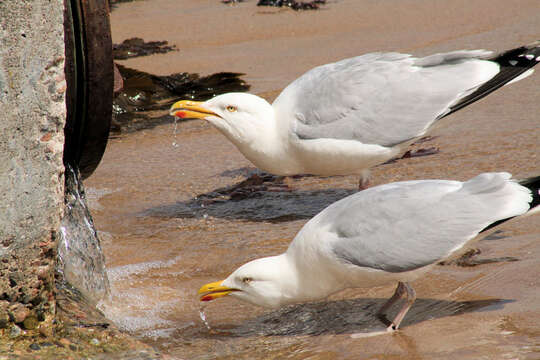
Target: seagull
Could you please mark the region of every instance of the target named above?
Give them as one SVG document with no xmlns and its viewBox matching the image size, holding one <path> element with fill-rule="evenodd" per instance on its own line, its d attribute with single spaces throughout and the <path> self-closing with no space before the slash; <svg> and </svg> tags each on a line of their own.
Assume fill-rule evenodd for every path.
<svg viewBox="0 0 540 360">
<path fill-rule="evenodd" d="M 328 176 L 357 174 L 361 176 L 360 188 L 367 184 L 369 168 L 395 157 L 407 146 L 426 133 L 437 121 L 478 100 L 506 84 L 520 80 L 532 73 L 532 69 L 540 60 L 540 41 L 532 44 L 507 51 L 496 56 L 486 50 L 461 50 L 418 58 L 399 53 L 372 53 L 316 67 L 289 84 L 271 104 L 256 95 L 245 93 L 227 93 L 203 102 L 182 99 L 171 106 L 170 115 L 180 118 L 197 118 L 207 120 L 226 136 L 248 160 L 260 169 L 275 175 L 287 176 L 305 174 Z"/>
<path fill-rule="evenodd" d="M 275 308 L 290 304 L 316 301 L 347 288 L 368 288 L 398 281 L 394 295 L 379 310 L 378 315 L 385 320 L 384 313 L 403 296 L 406 301 L 388 326 L 387 331 L 396 330 L 415 300 L 416 294 L 410 283 L 429 269 L 431 265 L 459 254 L 481 232 L 515 216 L 536 212 L 540 207 L 533 210 L 540 202 L 540 176 L 518 182 L 512 179 L 509 173 L 482 173 L 466 182 L 443 180 L 424 180 L 397 182 L 373 187 L 349 196 L 330 205 L 305 224 L 284 253 L 251 261 L 241 266 L 224 280 L 203 285 L 198 291 L 201 301 L 208 301 L 228 295 L 259 306 Z"/>
</svg>

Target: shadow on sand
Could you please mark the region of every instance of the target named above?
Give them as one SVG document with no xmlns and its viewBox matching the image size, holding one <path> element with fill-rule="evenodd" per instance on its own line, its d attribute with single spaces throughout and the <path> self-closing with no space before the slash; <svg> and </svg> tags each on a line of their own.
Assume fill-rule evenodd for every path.
<svg viewBox="0 0 540 360">
<path fill-rule="evenodd" d="M 238 326 L 222 324 L 210 333 L 200 335 L 205 336 L 243 337 L 248 336 L 291 336 L 337 334 L 368 334 L 383 331 L 387 328 L 377 317 L 376 312 L 388 300 L 381 298 L 356 299 L 293 305 L 276 310 L 246 321 Z M 515 300 L 494 299 L 467 301 L 455 301 L 431 299 L 417 299 L 401 324 L 402 329 L 414 324 L 433 319 L 479 311 L 494 311 Z M 399 306 L 395 305 L 390 312 L 390 317 L 394 316 Z"/>
<path fill-rule="evenodd" d="M 171 218 L 201 218 L 209 216 L 214 218 L 235 219 L 272 222 L 277 223 L 311 218 L 330 204 L 355 192 L 354 190 L 342 189 L 329 189 L 309 191 L 302 190 L 290 191 L 259 191 L 256 196 L 236 200 L 226 199 L 217 199 L 208 200 L 208 193 L 184 202 L 180 201 L 172 204 L 162 205 L 145 210 L 139 215 L 144 216 Z"/>
<path fill-rule="evenodd" d="M 255 172 L 246 180 L 234 185 L 207 192 L 187 201 L 179 201 L 175 203 L 157 206 L 143 211 L 139 215 L 146 216 L 168 218 L 200 218 L 209 217 L 228 219 L 239 219 L 253 221 L 263 221 L 276 223 L 311 218 L 332 203 L 356 192 L 354 189 L 297 190 L 291 188 L 283 182 L 284 178 L 264 173 Z M 232 176 L 238 173 L 249 171 L 243 168 L 223 173 L 221 176 Z"/>
</svg>

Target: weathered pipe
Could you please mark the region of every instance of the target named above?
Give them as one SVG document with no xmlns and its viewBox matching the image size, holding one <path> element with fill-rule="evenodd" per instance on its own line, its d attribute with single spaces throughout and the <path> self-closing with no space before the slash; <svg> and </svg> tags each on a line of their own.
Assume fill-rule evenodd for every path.
<svg viewBox="0 0 540 360">
<path fill-rule="evenodd" d="M 67 87 L 66 98 L 67 116 L 65 130 L 64 160 L 65 170 L 65 209 L 59 233 L 56 285 L 60 291 L 75 288 L 93 304 L 107 297 L 109 293 L 109 286 L 99 239 L 86 203 L 84 188 L 81 180 L 91 175 L 99 163 L 105 150 L 109 134 L 112 112 L 113 85 L 114 79 L 111 37 L 109 19 L 109 8 L 107 0 L 66 0 L 64 17 L 65 45 L 66 52 L 65 71 Z"/>
<path fill-rule="evenodd" d="M 67 117 L 65 129 L 64 163 L 78 168 L 83 180 L 91 175 L 99 163 L 105 150 L 109 134 L 112 112 L 113 87 L 114 75 L 113 69 L 112 46 L 109 18 L 109 9 L 107 0 L 66 0 L 65 17 L 64 25 L 65 29 L 66 58 L 65 67 L 67 87 L 66 99 L 67 111 Z"/>
</svg>

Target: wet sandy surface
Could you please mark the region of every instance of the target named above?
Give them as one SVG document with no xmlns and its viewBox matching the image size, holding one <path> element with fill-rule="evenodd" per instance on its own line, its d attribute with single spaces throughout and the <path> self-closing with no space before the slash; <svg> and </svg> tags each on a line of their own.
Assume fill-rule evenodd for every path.
<svg viewBox="0 0 540 360">
<path fill-rule="evenodd" d="M 413 284 L 419 297 L 397 334 L 372 336 L 352 334 L 370 334 L 384 329 L 373 313 L 393 291 L 395 285 L 363 290 L 347 290 L 324 302 L 270 311 L 229 299 L 210 303 L 206 311 L 214 332 L 209 332 L 199 318 L 196 291 L 203 283 L 224 278 L 239 265 L 258 257 L 282 252 L 307 219 L 329 204 L 355 191 L 358 179 L 353 176 L 328 178 L 310 177 L 287 180 L 290 192 L 264 192 L 256 199 L 207 203 L 200 196 L 243 180 L 253 167 L 217 130 L 199 120 L 180 123 L 176 141 L 170 124 L 111 140 L 100 167 L 85 183 L 94 219 L 102 239 L 115 301 L 104 308 L 107 314 L 123 328 L 148 341 L 173 358 L 196 359 L 285 359 L 430 359 L 536 359 L 540 357 L 540 242 L 540 216 L 516 219 L 501 226 L 498 233 L 476 244 L 481 250 L 480 258 L 514 257 L 520 261 L 485 264 L 474 267 L 436 266 Z M 331 1 L 323 10 L 306 12 L 256 7 L 253 0 L 230 7 L 215 0 L 186 1 L 156 0 L 122 4 L 112 13 L 113 39 L 116 43 L 133 36 L 175 44 L 180 51 L 123 61 L 128 66 L 163 75 L 184 70 L 204 74 L 220 71 L 244 72 L 253 92 L 271 98 L 302 72 L 319 64 L 376 50 L 395 50 L 422 54 L 462 48 L 508 49 L 540 38 L 540 4 L 536 1 L 513 2 L 494 0 L 446 2 L 416 1 Z M 483 171 L 510 171 L 518 178 L 540 174 L 538 105 L 540 101 L 540 74 L 535 74 L 528 79 L 509 86 L 451 116 L 431 134 L 439 137 L 418 147 L 438 146 L 440 154 L 403 160 L 373 169 L 372 185 L 394 181 L 427 178 L 467 179 Z"/>
</svg>

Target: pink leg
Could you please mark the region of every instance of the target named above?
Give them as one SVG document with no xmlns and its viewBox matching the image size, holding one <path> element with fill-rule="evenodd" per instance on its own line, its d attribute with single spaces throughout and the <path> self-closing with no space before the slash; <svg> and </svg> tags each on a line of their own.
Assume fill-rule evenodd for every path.
<svg viewBox="0 0 540 360">
<path fill-rule="evenodd" d="M 365 179 L 361 178 L 359 182 L 358 190 L 360 191 L 365 190 L 368 188 L 369 188 L 369 179 Z"/>
<path fill-rule="evenodd" d="M 404 284 L 402 282 L 398 282 L 397 288 L 396 289 L 394 293 L 381 308 L 377 311 L 377 315 L 381 315 L 385 313 L 394 303 L 402 297 L 405 292 Z"/>
<path fill-rule="evenodd" d="M 359 183 L 359 188 L 358 186 L 359 191 L 361 191 L 367 189 L 369 186 L 370 171 L 368 170 L 363 170 L 360 176 Z"/>
<path fill-rule="evenodd" d="M 386 320 L 383 314 L 391 306 L 404 295 L 406 295 L 406 301 L 394 319 L 390 324 L 387 329 L 389 331 L 397 330 L 401 322 L 413 304 L 416 298 L 416 293 L 414 289 L 406 282 L 398 282 L 398 285 L 394 293 L 390 299 L 381 307 L 377 313 L 378 317 L 382 317 Z"/>
</svg>

